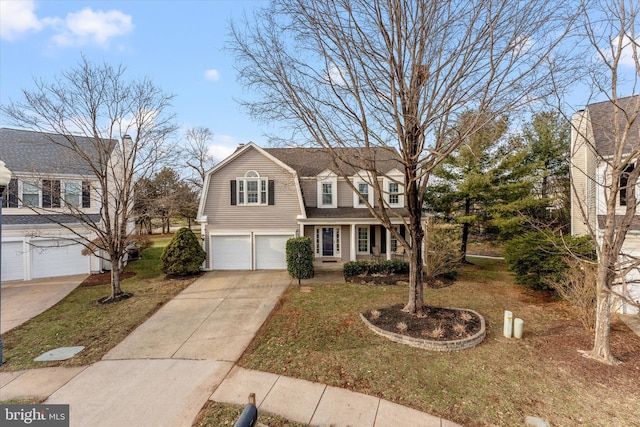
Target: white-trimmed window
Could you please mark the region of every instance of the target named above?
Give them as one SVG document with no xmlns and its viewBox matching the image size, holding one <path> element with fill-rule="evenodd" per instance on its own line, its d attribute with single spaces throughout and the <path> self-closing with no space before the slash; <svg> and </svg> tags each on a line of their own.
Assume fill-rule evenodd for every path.
<svg viewBox="0 0 640 427">
<path fill-rule="evenodd" d="M 260 176 L 257 172 L 252 170 L 247 172 L 244 177 L 236 179 L 237 183 L 237 197 L 238 205 L 268 205 L 268 179 Z"/>
<path fill-rule="evenodd" d="M 358 226 L 356 232 L 357 230 L 357 254 L 369 254 L 369 226 Z"/>
<path fill-rule="evenodd" d="M 393 253 L 397 251 L 399 245 L 398 240 L 394 235 L 393 233 L 389 232 L 390 234 L 390 249 L 391 253 Z M 400 233 L 400 226 L 396 225 L 392 227 L 399 235 Z"/>
<path fill-rule="evenodd" d="M 317 178 L 317 207 L 322 208 L 337 208 L 337 176 L 329 170 L 326 170 L 319 174 Z"/>
<path fill-rule="evenodd" d="M 374 204 L 374 193 L 372 185 L 370 184 L 372 181 L 372 177 L 366 172 L 362 171 L 356 175 L 353 179 L 354 193 L 353 207 L 358 208 L 366 208 L 367 206 L 365 199 L 372 207 Z"/>
<path fill-rule="evenodd" d="M 386 174 L 383 180 L 383 188 L 385 201 L 389 204 L 390 207 L 399 208 L 404 207 L 404 193 L 403 182 L 404 182 L 402 173 L 395 169 Z"/>
<path fill-rule="evenodd" d="M 81 206 L 82 186 L 82 182 L 64 182 L 64 199 L 65 205 L 69 207 L 78 208 Z"/>
</svg>

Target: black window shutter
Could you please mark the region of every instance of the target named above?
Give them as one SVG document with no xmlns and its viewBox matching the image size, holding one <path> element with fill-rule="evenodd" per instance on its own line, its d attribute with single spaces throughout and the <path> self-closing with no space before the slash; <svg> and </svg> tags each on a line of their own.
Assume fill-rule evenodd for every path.
<svg viewBox="0 0 640 427">
<path fill-rule="evenodd" d="M 405 225 L 400 225 L 400 235 L 404 238 L 406 239 L 406 229 Z"/>
<path fill-rule="evenodd" d="M 381 227 L 381 253 L 386 253 L 386 233 L 387 231 L 385 227 Z"/>
<path fill-rule="evenodd" d="M 370 227 L 370 249 L 371 251 L 373 247 L 376 246 L 375 233 L 375 227 L 376 226 L 372 225 Z"/>
<path fill-rule="evenodd" d="M 52 191 L 52 182 L 49 180 L 43 180 L 42 183 L 42 207 L 45 208 L 51 208 L 52 206 L 52 199 L 51 195 Z"/>
<path fill-rule="evenodd" d="M 91 186 L 89 182 L 87 181 L 83 181 L 82 184 L 82 208 L 90 208 L 91 206 L 91 196 L 90 192 L 91 190 Z"/>
<path fill-rule="evenodd" d="M 15 178 L 10 180 L 9 184 L 6 190 L 6 198 L 9 205 L 3 204 L 4 207 L 14 208 L 18 208 L 18 180 Z"/>
<path fill-rule="evenodd" d="M 231 180 L 230 183 L 230 204 L 233 205 L 237 205 L 237 192 L 236 188 L 237 184 L 236 180 Z"/>
<path fill-rule="evenodd" d="M 275 185 L 274 180 L 269 180 L 268 183 L 268 205 L 274 205 L 275 203 Z"/>
<path fill-rule="evenodd" d="M 61 184 L 59 180 L 56 180 L 52 181 L 52 207 L 55 208 L 60 208 L 61 206 Z"/>
</svg>

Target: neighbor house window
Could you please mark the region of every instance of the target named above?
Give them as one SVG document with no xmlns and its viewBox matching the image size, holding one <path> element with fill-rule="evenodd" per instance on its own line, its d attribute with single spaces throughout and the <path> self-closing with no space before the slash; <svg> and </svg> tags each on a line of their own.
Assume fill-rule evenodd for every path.
<svg viewBox="0 0 640 427">
<path fill-rule="evenodd" d="M 18 181 L 16 178 L 12 178 L 9 183 L 2 198 L 2 208 L 18 208 Z"/>
<path fill-rule="evenodd" d="M 395 234 L 391 233 L 390 238 L 390 250 L 392 253 L 397 252 L 398 248 L 398 239 L 393 235 Z M 394 226 L 394 230 L 399 234 L 400 234 L 400 227 L 398 226 Z"/>
<path fill-rule="evenodd" d="M 268 198 L 269 190 L 268 179 L 261 177 L 256 171 L 248 171 L 243 178 L 237 178 L 237 195 L 238 205 L 265 205 L 270 204 Z"/>
<path fill-rule="evenodd" d="M 389 204 L 399 204 L 399 184 L 394 182 L 390 182 L 389 185 Z"/>
<path fill-rule="evenodd" d="M 358 204 L 361 205 L 366 205 L 365 200 L 367 200 L 368 202 L 369 186 L 367 183 L 358 183 L 358 192 L 361 196 L 360 198 L 359 196 Z"/>
<path fill-rule="evenodd" d="M 369 253 L 369 226 L 361 226 L 363 227 L 358 227 L 357 232 L 357 253 Z"/>
<path fill-rule="evenodd" d="M 634 164 L 628 165 L 620 176 L 619 185 L 620 185 L 619 196 L 619 206 L 627 206 L 627 195 L 629 175 L 634 169 Z"/>
<path fill-rule="evenodd" d="M 86 181 L 82 181 L 82 207 L 85 208 L 90 208 L 91 206 L 91 186 L 90 182 Z"/>
<path fill-rule="evenodd" d="M 65 205 L 71 207 L 77 208 L 80 207 L 82 191 L 81 190 L 81 184 L 78 182 L 64 182 L 64 197 Z"/>
<path fill-rule="evenodd" d="M 22 189 L 22 205 L 25 206 L 35 207 L 39 207 L 40 195 L 39 189 L 37 184 L 33 182 L 23 182 Z"/>
</svg>

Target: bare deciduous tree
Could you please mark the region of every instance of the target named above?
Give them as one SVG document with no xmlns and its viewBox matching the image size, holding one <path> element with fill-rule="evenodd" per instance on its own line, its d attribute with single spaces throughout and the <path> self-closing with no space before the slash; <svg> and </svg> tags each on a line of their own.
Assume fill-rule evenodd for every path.
<svg viewBox="0 0 640 427">
<path fill-rule="evenodd" d="M 597 299 L 594 347 L 583 355 L 608 364 L 619 363 L 610 350 L 610 327 L 612 306 L 616 296 L 632 304 L 627 285 L 628 273 L 640 266 L 638 259 L 630 254 L 625 244 L 630 229 L 640 221 L 637 214 L 638 202 L 637 194 L 640 152 L 640 96 L 626 96 L 637 90 L 640 79 L 640 38 L 637 27 L 640 16 L 640 4 L 631 0 L 599 0 L 583 3 L 581 23 L 584 38 L 589 46 L 591 63 L 585 66 L 594 95 L 607 101 L 593 104 L 574 118 L 573 129 L 577 138 L 572 148 L 572 186 L 574 209 L 579 211 L 585 225 L 585 232 L 590 233 L 597 245 L 598 262 L 596 283 Z M 597 219 L 595 200 L 591 195 L 599 194 L 602 213 Z"/>
<path fill-rule="evenodd" d="M 558 46 L 574 12 L 566 2 L 542 0 L 515 2 L 507 0 L 435 1 L 401 0 L 273 0 L 270 6 L 257 13 L 255 22 L 232 26 L 232 48 L 239 62 L 240 78 L 257 97 L 245 103 L 252 115 L 267 121 L 279 121 L 291 127 L 298 143 L 324 147 L 336 156 L 336 163 L 363 169 L 368 175 L 381 209 L 374 209 L 367 200 L 363 200 L 373 214 L 407 250 L 411 262 L 409 298 L 404 310 L 417 315 L 423 315 L 423 245 L 422 201 L 430 172 L 470 136 L 485 125 L 481 117 L 492 120 L 549 94 L 549 71 L 569 66 Z M 398 151 L 404 170 L 403 189 L 408 216 L 405 224 L 410 236 L 406 239 L 390 226 L 393 215 L 378 180 L 374 147 L 387 147 Z M 446 133 L 464 111 L 478 111 L 477 119 L 457 138 L 447 138 Z M 359 147 L 359 159 L 337 159 L 340 147 Z M 354 187 L 344 172 L 345 181 Z"/>
<path fill-rule="evenodd" d="M 111 261 L 111 300 L 117 300 L 123 297 L 119 278 L 130 234 L 133 230 L 134 182 L 154 172 L 159 162 L 172 152 L 167 146 L 167 137 L 176 130 L 172 114 L 167 113 L 173 96 L 166 94 L 148 79 L 127 80 L 123 66 L 114 67 L 107 64 L 100 65 L 92 63 L 83 57 L 77 66 L 66 71 L 51 81 L 37 79 L 33 90 L 23 89 L 23 100 L 11 102 L 1 109 L 16 126 L 46 133 L 49 143 L 62 147 L 71 159 L 76 159 L 88 168 L 86 180 L 97 183 L 97 191 L 92 191 L 93 206 L 100 206 L 100 219 L 96 222 L 81 208 L 66 204 L 62 208 L 63 212 L 76 218 L 85 227 L 80 230 L 63 222 L 56 223 L 75 236 L 74 241 L 81 243 L 95 256 Z M 55 221 L 60 210 L 33 206 L 32 210 Z"/>
<path fill-rule="evenodd" d="M 213 134 L 208 128 L 200 127 L 195 127 L 187 130 L 185 134 L 185 143 L 183 149 L 183 155 L 186 167 L 190 169 L 193 174 L 189 181 L 195 187 L 202 189 L 206 172 L 215 165 L 214 157 L 209 150 L 209 145 L 213 139 Z"/>
</svg>

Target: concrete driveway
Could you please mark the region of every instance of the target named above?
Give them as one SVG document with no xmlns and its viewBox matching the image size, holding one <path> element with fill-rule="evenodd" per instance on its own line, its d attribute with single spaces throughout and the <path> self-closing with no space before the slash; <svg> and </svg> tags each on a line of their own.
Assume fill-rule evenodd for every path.
<svg viewBox="0 0 640 427">
<path fill-rule="evenodd" d="M 239 358 L 269 315 L 282 294 L 291 282 L 286 271 L 216 271 L 207 273 L 183 291 L 135 330 L 100 361 L 86 368 L 50 396 L 46 403 L 70 404 L 71 426 L 186 426 L 190 426 L 197 413 Z"/>
<path fill-rule="evenodd" d="M 1 324 L 0 333 L 4 333 L 16 327 L 43 312 L 57 303 L 72 291 L 85 279 L 88 275 L 74 275 L 24 281 L 15 281 L 2 283 L 1 308 Z"/>
</svg>

